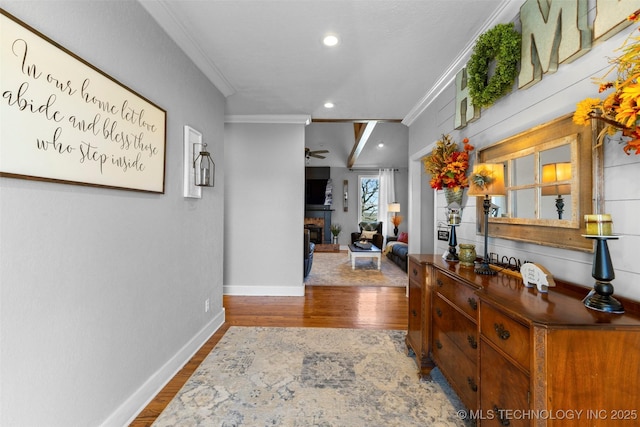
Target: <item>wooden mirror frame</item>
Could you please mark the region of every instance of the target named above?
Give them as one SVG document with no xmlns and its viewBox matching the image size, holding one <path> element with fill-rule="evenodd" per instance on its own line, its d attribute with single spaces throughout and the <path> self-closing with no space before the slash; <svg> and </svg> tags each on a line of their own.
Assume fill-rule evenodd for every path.
<svg viewBox="0 0 640 427">
<path fill-rule="evenodd" d="M 584 126 L 573 123 L 571 113 L 508 138 L 497 143 L 478 150 L 476 163 L 491 163 L 493 159 L 503 158 L 511 153 L 516 152 L 567 136 L 577 135 L 578 145 L 578 172 L 580 177 L 575 206 L 578 220 L 574 226 L 559 226 L 547 220 L 525 219 L 521 221 L 500 221 L 502 218 L 489 218 L 489 236 L 538 244 L 548 246 L 589 252 L 593 252 L 593 242 L 583 237 L 585 227 L 584 214 L 603 213 L 603 152 L 601 144 L 596 143 L 601 124 L 594 119 L 591 126 Z M 476 202 L 477 233 L 484 236 L 484 214 L 481 202 Z"/>
</svg>

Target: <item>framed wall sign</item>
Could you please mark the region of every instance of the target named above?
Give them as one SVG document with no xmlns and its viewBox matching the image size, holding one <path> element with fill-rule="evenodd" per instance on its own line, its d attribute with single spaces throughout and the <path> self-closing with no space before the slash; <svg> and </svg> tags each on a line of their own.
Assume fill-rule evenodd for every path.
<svg viewBox="0 0 640 427">
<path fill-rule="evenodd" d="M 0 170 L 0 176 L 70 183 L 160 193 L 164 193 L 164 183 L 166 147 L 166 112 L 162 109 L 11 15 L 0 8 Z"/>
</svg>

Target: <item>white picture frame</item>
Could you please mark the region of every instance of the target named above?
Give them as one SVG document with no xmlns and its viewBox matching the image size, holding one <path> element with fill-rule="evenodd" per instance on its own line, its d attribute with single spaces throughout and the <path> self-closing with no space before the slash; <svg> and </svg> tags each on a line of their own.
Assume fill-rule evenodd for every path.
<svg viewBox="0 0 640 427">
<path fill-rule="evenodd" d="M 183 192 L 185 198 L 202 198 L 202 188 L 195 185 L 195 179 L 193 162 L 194 160 L 194 145 L 198 147 L 202 147 L 202 133 L 185 124 L 184 129 L 183 145 L 184 175 L 184 185 Z"/>
</svg>

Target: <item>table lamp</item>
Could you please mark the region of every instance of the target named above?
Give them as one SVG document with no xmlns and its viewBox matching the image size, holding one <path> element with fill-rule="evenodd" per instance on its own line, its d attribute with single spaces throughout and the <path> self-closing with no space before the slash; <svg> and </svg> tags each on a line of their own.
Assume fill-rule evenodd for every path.
<svg viewBox="0 0 640 427">
<path fill-rule="evenodd" d="M 542 183 L 546 184 L 549 183 L 565 182 L 571 179 L 571 162 L 561 163 L 553 163 L 542 165 Z M 556 207 L 558 214 L 558 219 L 562 219 L 562 215 L 564 208 L 564 201 L 562 196 L 571 194 L 571 183 L 565 183 L 563 184 L 559 184 L 544 186 L 541 189 L 542 196 L 546 196 L 553 195 L 557 196 L 556 201 Z"/>
<path fill-rule="evenodd" d="M 394 213 L 393 214 L 394 218 L 400 210 L 400 203 L 394 202 L 388 204 L 388 212 Z M 394 221 L 394 235 L 398 237 L 398 226 L 397 226 Z"/>
<path fill-rule="evenodd" d="M 481 163 L 474 166 L 473 172 L 470 178 L 469 196 L 483 197 L 484 225 L 484 255 L 483 260 L 479 267 L 474 270 L 478 274 L 492 275 L 496 272 L 489 267 L 488 242 L 488 219 L 491 208 L 491 196 L 502 196 L 506 194 L 504 180 L 504 164 Z"/>
</svg>

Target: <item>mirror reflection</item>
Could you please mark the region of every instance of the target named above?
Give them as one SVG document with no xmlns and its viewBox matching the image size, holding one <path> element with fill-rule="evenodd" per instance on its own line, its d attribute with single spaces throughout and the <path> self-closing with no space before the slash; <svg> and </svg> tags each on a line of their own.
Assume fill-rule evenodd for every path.
<svg viewBox="0 0 640 427">
<path fill-rule="evenodd" d="M 577 141 L 575 136 L 562 138 L 512 153 L 502 158 L 492 159 L 492 163 L 502 162 L 505 166 L 507 196 L 492 197 L 492 204 L 491 219 L 502 221 L 516 222 L 520 220 L 549 220 L 556 226 L 577 221 L 574 205 L 578 189 L 575 174 L 577 159 Z"/>
<path fill-rule="evenodd" d="M 593 252 L 592 242 L 582 237 L 585 214 L 602 211 L 602 146 L 597 144 L 597 137 L 601 130 L 598 120 L 590 127 L 578 125 L 572 121 L 572 114 L 567 114 L 554 120 L 537 126 L 477 150 L 476 161 L 480 163 L 501 163 L 504 167 L 506 197 L 492 197 L 492 209 L 488 219 L 490 236 L 551 246 Z M 484 214 L 481 202 L 476 204 L 478 234 L 484 233 Z"/>
</svg>

